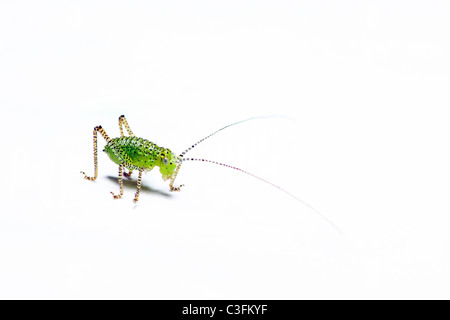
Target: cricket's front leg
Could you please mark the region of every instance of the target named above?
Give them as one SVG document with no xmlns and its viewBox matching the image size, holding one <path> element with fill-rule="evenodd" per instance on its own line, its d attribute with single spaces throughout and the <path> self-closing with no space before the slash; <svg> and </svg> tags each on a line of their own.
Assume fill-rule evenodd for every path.
<svg viewBox="0 0 450 320">
<path fill-rule="evenodd" d="M 185 186 L 184 185 L 184 184 L 179 185 L 178 187 L 174 187 L 173 185 L 177 175 L 181 166 L 181 161 L 176 168 L 174 173 L 170 180 L 170 186 L 169 184 L 170 191 L 180 191 L 181 187 Z"/>
<path fill-rule="evenodd" d="M 184 184 L 179 185 L 178 187 L 168 186 L 170 187 L 170 191 L 180 191 L 181 189 L 182 186 L 183 188 Z"/>
</svg>

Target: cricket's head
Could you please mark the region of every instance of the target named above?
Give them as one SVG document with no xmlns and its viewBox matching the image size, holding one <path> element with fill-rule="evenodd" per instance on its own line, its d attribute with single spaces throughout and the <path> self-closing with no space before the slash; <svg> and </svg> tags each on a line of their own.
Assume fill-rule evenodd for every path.
<svg viewBox="0 0 450 320">
<path fill-rule="evenodd" d="M 162 148 L 160 156 L 159 161 L 160 172 L 162 175 L 163 180 L 167 180 L 171 178 L 173 175 L 178 164 L 179 160 L 178 156 L 170 150 L 166 148 Z"/>
</svg>

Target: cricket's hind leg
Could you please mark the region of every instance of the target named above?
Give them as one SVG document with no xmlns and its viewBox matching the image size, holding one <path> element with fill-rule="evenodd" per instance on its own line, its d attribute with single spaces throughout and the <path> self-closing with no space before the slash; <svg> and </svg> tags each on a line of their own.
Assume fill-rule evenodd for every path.
<svg viewBox="0 0 450 320">
<path fill-rule="evenodd" d="M 124 115 L 121 115 L 119 118 L 119 125 L 121 136 L 122 137 L 124 137 L 122 125 L 124 125 L 129 135 L 129 136 L 133 137 L 134 135 L 130 128 L 128 123 Z"/>
<path fill-rule="evenodd" d="M 122 137 L 124 137 L 123 128 L 122 126 L 125 126 L 126 129 L 129 135 L 129 136 L 133 137 L 134 135 L 124 115 L 121 115 L 118 120 L 119 121 L 119 125 L 121 136 Z M 129 172 L 124 171 L 123 174 L 127 179 L 129 179 L 131 178 L 132 170 L 129 170 Z"/>
<path fill-rule="evenodd" d="M 108 144 L 111 140 L 104 130 L 101 126 L 97 126 L 94 128 L 93 135 L 93 141 L 94 161 L 94 170 L 95 172 L 93 177 L 90 177 L 85 174 L 86 173 L 82 171 L 80 172 L 84 175 L 84 179 L 92 181 L 96 180 L 98 176 L 98 158 L 97 153 L 98 155 L 97 148 L 97 132 L 100 132 L 103 137 L 106 141 Z"/>
</svg>

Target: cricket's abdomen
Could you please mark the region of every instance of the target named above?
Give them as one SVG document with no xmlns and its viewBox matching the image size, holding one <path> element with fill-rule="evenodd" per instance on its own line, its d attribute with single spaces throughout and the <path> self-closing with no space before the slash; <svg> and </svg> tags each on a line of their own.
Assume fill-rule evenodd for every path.
<svg viewBox="0 0 450 320">
<path fill-rule="evenodd" d="M 158 159 L 162 149 L 155 144 L 145 139 L 136 137 L 126 136 L 128 137 L 123 137 L 111 139 L 105 147 L 104 151 L 107 153 L 111 160 L 117 164 L 123 165 L 130 170 L 151 170 L 154 166 L 158 164 Z"/>
</svg>

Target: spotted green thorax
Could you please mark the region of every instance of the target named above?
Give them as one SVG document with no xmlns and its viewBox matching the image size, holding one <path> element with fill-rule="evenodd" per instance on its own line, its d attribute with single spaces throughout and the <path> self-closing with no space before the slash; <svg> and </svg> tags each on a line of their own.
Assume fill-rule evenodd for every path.
<svg viewBox="0 0 450 320">
<path fill-rule="evenodd" d="M 122 165 L 130 171 L 135 170 L 151 171 L 155 166 L 159 167 L 164 180 L 169 179 L 173 174 L 177 164 L 178 158 L 173 152 L 166 148 L 162 148 L 151 142 L 145 139 L 132 136 L 126 137 L 115 138 L 109 141 L 103 150 L 110 158 L 114 162 L 119 165 Z"/>
</svg>

